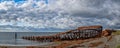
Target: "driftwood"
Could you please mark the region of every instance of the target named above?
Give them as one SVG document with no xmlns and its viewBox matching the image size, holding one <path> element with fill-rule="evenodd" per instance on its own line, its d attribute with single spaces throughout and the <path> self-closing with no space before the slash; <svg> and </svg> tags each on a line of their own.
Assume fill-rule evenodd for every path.
<svg viewBox="0 0 120 48">
<path fill-rule="evenodd" d="M 68 31 L 66 32 L 59 33 L 54 35 L 48 36 L 23 36 L 22 39 L 30 40 L 43 42 L 46 41 L 52 42 L 53 41 L 59 41 L 68 40 L 72 40 L 85 39 L 97 37 L 100 37 L 102 33 L 102 26 L 84 26 L 82 27 L 78 27 L 77 29 Z"/>
</svg>

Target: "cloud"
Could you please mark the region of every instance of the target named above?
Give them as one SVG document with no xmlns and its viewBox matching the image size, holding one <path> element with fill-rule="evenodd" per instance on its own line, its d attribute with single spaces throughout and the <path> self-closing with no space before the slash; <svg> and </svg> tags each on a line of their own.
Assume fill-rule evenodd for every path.
<svg viewBox="0 0 120 48">
<path fill-rule="evenodd" d="M 47 1 L 41 0 L 29 0 L 18 2 L 16 2 L 12 0 L 10 1 L 4 1 L 0 3 L 0 25 L 7 25 L 16 26 L 25 27 L 42 28 L 51 28 L 68 29 L 72 29 L 80 26 L 91 25 L 101 25 L 105 26 L 105 28 L 109 27 L 114 28 L 119 28 L 120 26 L 119 17 L 120 19 L 120 6 L 119 8 L 120 3 L 119 3 L 120 1 L 116 0 L 48 0 L 48 3 L 45 2 Z"/>
</svg>

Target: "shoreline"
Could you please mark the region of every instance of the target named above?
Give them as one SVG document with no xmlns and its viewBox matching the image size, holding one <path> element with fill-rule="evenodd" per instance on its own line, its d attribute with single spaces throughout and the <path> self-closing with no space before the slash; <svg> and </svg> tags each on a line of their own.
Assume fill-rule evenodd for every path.
<svg viewBox="0 0 120 48">
<path fill-rule="evenodd" d="M 0 48 L 50 48 L 51 47 L 52 48 L 52 47 L 56 47 L 56 48 L 60 47 L 60 48 L 64 48 L 65 47 L 67 48 L 67 47 L 75 47 L 78 46 L 78 47 L 101 47 L 102 48 L 105 47 L 106 44 L 107 46 L 111 47 L 112 44 L 109 45 L 109 43 L 116 43 L 116 42 L 114 42 L 115 41 L 114 39 L 117 39 L 115 38 L 116 36 L 113 36 L 111 35 L 111 36 L 107 36 L 107 37 L 100 37 L 100 38 L 91 38 L 91 39 L 87 39 L 87 40 L 72 40 L 72 41 L 60 41 L 60 42 L 51 42 L 51 43 L 45 45 L 2 45 L 0 44 Z M 107 43 L 105 43 L 106 41 Z M 112 37 L 112 38 L 111 38 Z M 113 40 L 114 40 L 114 41 Z M 113 46 L 114 46 L 114 45 Z"/>
</svg>

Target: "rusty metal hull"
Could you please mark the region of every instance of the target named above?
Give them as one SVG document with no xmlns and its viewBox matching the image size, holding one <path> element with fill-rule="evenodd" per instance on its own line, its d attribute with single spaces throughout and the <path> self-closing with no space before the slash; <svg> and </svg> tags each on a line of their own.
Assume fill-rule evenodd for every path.
<svg viewBox="0 0 120 48">
<path fill-rule="evenodd" d="M 102 33 L 102 26 L 87 26 L 83 27 L 80 27 L 76 29 L 65 32 L 59 33 L 54 35 L 48 36 L 33 36 L 25 37 L 25 36 L 21 38 L 28 40 L 38 41 L 42 42 L 47 41 L 51 42 L 52 41 L 59 41 L 68 40 L 72 40 L 85 39 L 97 37 L 100 37 Z"/>
</svg>

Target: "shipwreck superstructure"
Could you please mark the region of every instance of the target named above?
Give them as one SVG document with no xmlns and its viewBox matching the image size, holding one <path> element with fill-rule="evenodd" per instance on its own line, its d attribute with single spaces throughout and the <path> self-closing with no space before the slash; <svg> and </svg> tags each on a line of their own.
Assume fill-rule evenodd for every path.
<svg viewBox="0 0 120 48">
<path fill-rule="evenodd" d="M 51 41 L 49 42 L 53 41 L 57 41 L 68 40 L 72 40 L 85 39 L 89 38 L 100 37 L 102 33 L 102 26 L 98 25 L 96 26 L 87 26 L 79 27 L 76 29 L 65 32 L 62 32 L 54 35 L 46 36 L 26 36 L 22 37 L 23 39 L 37 41 L 42 41 L 40 42 L 47 41 Z"/>
</svg>

